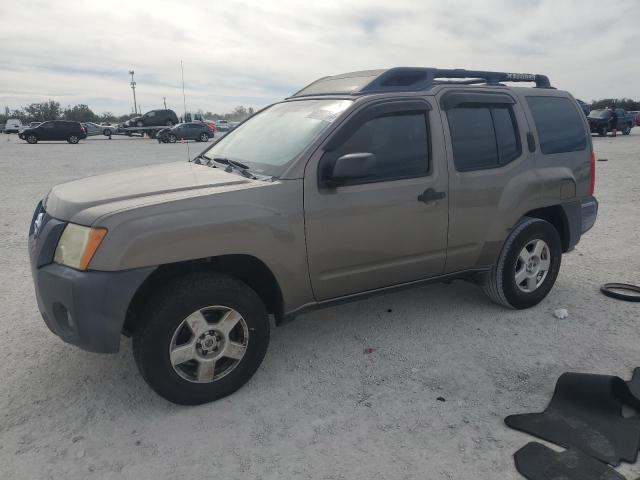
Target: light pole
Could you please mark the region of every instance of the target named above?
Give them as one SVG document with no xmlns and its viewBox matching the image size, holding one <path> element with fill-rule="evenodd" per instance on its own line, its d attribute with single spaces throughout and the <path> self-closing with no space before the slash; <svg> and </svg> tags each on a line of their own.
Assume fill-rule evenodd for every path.
<svg viewBox="0 0 640 480">
<path fill-rule="evenodd" d="M 165 110 L 167 109 L 166 104 L 166 97 L 163 97 L 164 108 Z"/>
<path fill-rule="evenodd" d="M 130 85 L 132 89 L 133 93 L 134 107 L 134 114 L 138 115 L 137 114 L 137 105 L 135 91 L 136 82 L 134 80 L 134 70 L 129 70 L 129 74 L 131 75 L 131 80 Z"/>
</svg>

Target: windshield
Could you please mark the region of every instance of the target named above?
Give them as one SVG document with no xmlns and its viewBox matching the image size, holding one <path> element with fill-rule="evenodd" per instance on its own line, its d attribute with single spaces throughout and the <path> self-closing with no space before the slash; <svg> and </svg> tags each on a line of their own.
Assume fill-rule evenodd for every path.
<svg viewBox="0 0 640 480">
<path fill-rule="evenodd" d="M 203 156 L 209 159 L 222 158 L 246 164 L 252 171 L 266 175 L 277 176 L 342 113 L 352 104 L 352 100 L 313 100 L 293 101 L 276 104 L 264 110 L 245 122 L 206 151 Z"/>
<path fill-rule="evenodd" d="M 601 118 L 599 119 L 607 118 L 610 116 L 610 112 L 607 110 L 592 110 L 589 114 L 588 116 L 592 118 Z"/>
</svg>

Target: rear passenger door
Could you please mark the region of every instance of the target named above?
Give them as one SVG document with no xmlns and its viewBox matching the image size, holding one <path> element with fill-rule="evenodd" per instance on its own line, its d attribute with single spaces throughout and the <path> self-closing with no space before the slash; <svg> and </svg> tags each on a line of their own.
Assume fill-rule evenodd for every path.
<svg viewBox="0 0 640 480">
<path fill-rule="evenodd" d="M 439 96 L 442 120 L 447 140 L 450 200 L 448 250 L 445 272 L 449 273 L 466 270 L 481 269 L 490 265 L 495 261 L 508 230 L 515 223 L 514 217 L 526 207 L 533 190 L 531 179 L 534 174 L 527 145 L 528 122 L 515 97 L 505 92 L 490 92 L 456 90 L 449 91 Z"/>
<path fill-rule="evenodd" d="M 443 149 L 440 123 L 427 100 L 391 100 L 365 107 L 341 125 L 309 162 L 305 172 L 304 202 L 306 236 L 309 268 L 314 294 L 319 301 L 418 280 L 442 274 L 446 255 L 448 213 L 446 165 L 443 161 Z M 328 187 L 319 181 L 323 171 L 342 155 L 371 152 L 376 158 L 376 169 L 370 176 L 335 187 Z"/>
</svg>

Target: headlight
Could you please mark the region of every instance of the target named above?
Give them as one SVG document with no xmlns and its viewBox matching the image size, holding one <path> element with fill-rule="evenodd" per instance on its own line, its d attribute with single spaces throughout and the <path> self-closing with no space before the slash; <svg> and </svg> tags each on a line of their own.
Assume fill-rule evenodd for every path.
<svg viewBox="0 0 640 480">
<path fill-rule="evenodd" d="M 107 230 L 103 228 L 92 228 L 70 223 L 65 228 L 57 246 L 54 257 L 54 262 L 80 270 L 86 270 L 91 260 L 106 234 Z"/>
</svg>

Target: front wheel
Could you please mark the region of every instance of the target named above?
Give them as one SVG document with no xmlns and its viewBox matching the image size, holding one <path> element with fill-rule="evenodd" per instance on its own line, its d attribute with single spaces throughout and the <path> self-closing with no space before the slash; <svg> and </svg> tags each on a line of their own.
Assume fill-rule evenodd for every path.
<svg viewBox="0 0 640 480">
<path fill-rule="evenodd" d="M 75 135 L 71 134 L 67 139 L 68 143 L 73 144 L 77 144 L 79 141 L 79 137 Z"/>
<path fill-rule="evenodd" d="M 208 142 L 209 138 L 209 135 L 206 133 L 202 133 L 199 138 L 199 141 L 204 142 Z"/>
<path fill-rule="evenodd" d="M 169 143 L 176 143 L 177 139 L 176 135 L 172 134 L 168 135 L 167 139 Z"/>
<path fill-rule="evenodd" d="M 112 134 L 112 133 L 110 129 L 106 129 L 103 131 L 103 135 L 107 136 L 111 136 Z"/>
<path fill-rule="evenodd" d="M 505 242 L 497 262 L 490 271 L 485 287 L 485 292 L 495 302 L 516 309 L 523 309 L 531 307 L 542 301 L 553 287 L 559 272 L 561 262 L 562 250 L 560 237 L 555 227 L 545 220 L 536 218 L 524 217 L 512 230 Z"/>
<path fill-rule="evenodd" d="M 190 274 L 173 281 L 151 297 L 143 314 L 141 327 L 133 334 L 134 356 L 140 372 L 149 385 L 164 398 L 177 404 L 194 405 L 209 402 L 229 395 L 241 387 L 251 378 L 262 362 L 269 343 L 270 325 L 265 307 L 258 295 L 244 283 L 227 275 L 203 272 Z"/>
<path fill-rule="evenodd" d="M 626 126 L 625 124 L 623 131 L 622 130 L 623 135 L 629 135 L 631 131 L 631 126 L 632 125 L 628 124 Z"/>
<path fill-rule="evenodd" d="M 607 135 L 608 129 L 606 125 L 602 125 L 598 130 L 598 135 L 603 137 Z"/>
<path fill-rule="evenodd" d="M 26 141 L 30 144 L 36 144 L 38 141 L 37 136 L 33 134 L 29 134 L 28 136 L 27 134 Z"/>
</svg>

